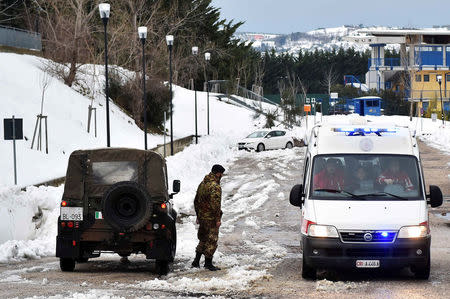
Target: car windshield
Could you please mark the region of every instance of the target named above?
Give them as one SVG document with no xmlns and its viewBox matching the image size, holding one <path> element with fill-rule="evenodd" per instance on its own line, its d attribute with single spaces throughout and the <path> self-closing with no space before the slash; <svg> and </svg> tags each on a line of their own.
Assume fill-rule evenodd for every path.
<svg viewBox="0 0 450 299">
<path fill-rule="evenodd" d="M 385 200 L 416 200 L 423 199 L 421 190 L 421 181 L 419 177 L 418 162 L 414 156 L 396 155 L 375 155 L 377 154 L 363 155 L 358 154 L 352 155 L 321 155 L 314 158 L 312 175 L 311 180 L 311 198 L 320 199 Z"/>
<path fill-rule="evenodd" d="M 266 131 L 258 131 L 254 132 L 246 137 L 247 138 L 261 138 L 265 136 L 268 132 Z"/>
</svg>

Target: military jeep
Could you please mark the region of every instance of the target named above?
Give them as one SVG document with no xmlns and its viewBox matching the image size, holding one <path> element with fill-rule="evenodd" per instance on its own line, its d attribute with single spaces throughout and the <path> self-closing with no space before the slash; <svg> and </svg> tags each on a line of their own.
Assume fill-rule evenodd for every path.
<svg viewBox="0 0 450 299">
<path fill-rule="evenodd" d="M 73 152 L 69 159 L 64 192 L 61 203 L 61 213 L 58 219 L 58 230 L 56 250 L 56 256 L 60 258 L 60 267 L 62 271 L 73 271 L 76 263 L 86 262 L 91 258 L 99 257 L 102 252 L 114 252 L 125 258 L 132 254 L 144 253 L 147 259 L 156 259 L 157 271 L 161 274 L 167 274 L 169 263 L 174 260 L 176 249 L 176 220 L 177 214 L 170 199 L 180 190 L 180 180 L 173 181 L 173 194 L 168 194 L 168 185 L 167 170 L 164 158 L 156 152 L 135 149 L 115 148 L 94 150 L 82 150 Z"/>
</svg>

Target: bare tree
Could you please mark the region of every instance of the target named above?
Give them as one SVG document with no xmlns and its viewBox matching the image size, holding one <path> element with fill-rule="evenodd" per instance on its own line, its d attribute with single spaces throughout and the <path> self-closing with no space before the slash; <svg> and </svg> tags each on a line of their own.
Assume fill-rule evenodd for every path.
<svg viewBox="0 0 450 299">
<path fill-rule="evenodd" d="M 337 73 L 334 69 L 333 64 L 330 68 L 325 71 L 323 75 L 323 79 L 321 82 L 322 85 L 327 88 L 327 92 L 329 96 L 331 93 L 331 88 L 333 84 L 337 81 L 339 77 Z"/>
<path fill-rule="evenodd" d="M 37 0 L 35 1 L 43 13 L 43 40 L 46 45 L 45 52 L 47 56 L 64 65 L 53 70 L 63 80 L 66 85 L 71 86 L 76 79 L 76 75 L 78 70 L 82 64 L 92 60 L 91 54 L 92 46 L 92 34 L 94 29 L 90 24 L 91 19 L 97 11 L 94 2 L 87 0 Z"/>
</svg>

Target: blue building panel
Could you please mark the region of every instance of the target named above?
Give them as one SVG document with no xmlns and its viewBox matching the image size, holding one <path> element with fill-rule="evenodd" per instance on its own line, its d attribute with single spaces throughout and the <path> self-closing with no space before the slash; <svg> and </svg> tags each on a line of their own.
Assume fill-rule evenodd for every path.
<svg viewBox="0 0 450 299">
<path fill-rule="evenodd" d="M 444 65 L 443 60 L 443 47 L 441 46 L 417 46 L 415 49 L 415 61 L 417 65 L 422 66 L 442 66 Z"/>
<path fill-rule="evenodd" d="M 446 66 L 450 66 L 450 48 L 448 45 L 446 48 Z"/>
</svg>

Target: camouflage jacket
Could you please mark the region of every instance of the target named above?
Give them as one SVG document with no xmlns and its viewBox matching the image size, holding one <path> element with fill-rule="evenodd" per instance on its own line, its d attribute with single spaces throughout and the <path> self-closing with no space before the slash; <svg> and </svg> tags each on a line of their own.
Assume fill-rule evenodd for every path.
<svg viewBox="0 0 450 299">
<path fill-rule="evenodd" d="M 194 206 L 197 217 L 200 220 L 212 220 L 217 222 L 221 220 L 222 213 L 221 208 L 221 190 L 220 181 L 213 173 L 209 173 L 203 180 L 198 187 L 196 195 L 194 201 Z"/>
</svg>

